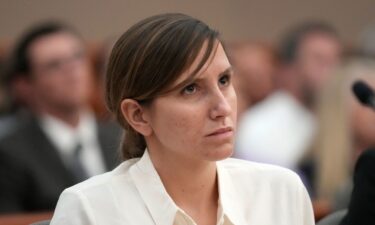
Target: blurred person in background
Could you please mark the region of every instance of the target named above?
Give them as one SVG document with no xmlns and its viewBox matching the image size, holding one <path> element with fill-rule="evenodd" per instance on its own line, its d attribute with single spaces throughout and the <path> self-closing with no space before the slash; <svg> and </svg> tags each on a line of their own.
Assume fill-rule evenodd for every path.
<svg viewBox="0 0 375 225">
<path fill-rule="evenodd" d="M 280 55 L 283 62 L 282 70 L 279 77 L 278 84 L 282 89 L 289 92 L 302 105 L 307 109 L 314 112 L 314 105 L 317 94 L 332 76 L 332 73 L 342 61 L 343 46 L 336 30 L 328 24 L 319 22 L 313 22 L 304 24 L 293 29 L 286 35 L 282 41 L 280 48 Z"/>
<path fill-rule="evenodd" d="M 356 57 L 351 59 L 341 68 L 336 73 L 336 74 L 320 94 L 316 105 L 316 109 L 318 125 L 318 130 L 316 139 L 312 153 L 314 158 L 313 169 L 314 175 L 310 178 L 313 179 L 316 192 L 315 198 L 326 205 L 333 210 L 346 208 L 348 205 L 352 188 L 351 178 L 353 169 L 358 157 L 362 154 L 364 150 L 375 147 L 375 114 L 373 110 L 360 104 L 351 91 L 351 87 L 356 80 L 363 80 L 372 87 L 375 87 L 375 60 L 370 58 Z"/>
<path fill-rule="evenodd" d="M 4 71 L 4 67 L 2 58 L 0 56 L 0 116 L 4 113 L 4 109 L 5 109 L 7 104 L 6 101 L 4 81 Z"/>
<path fill-rule="evenodd" d="M 116 166 L 119 135 L 114 124 L 106 123 L 98 123 L 91 110 L 88 106 L 88 99 L 92 89 L 91 85 L 90 68 L 83 40 L 72 28 L 56 23 L 44 23 L 31 28 L 19 41 L 15 46 L 8 80 L 13 84 L 13 91 L 22 101 L 29 114 L 19 122 L 16 129 L 0 139 L 0 213 L 53 210 L 62 190 L 93 175 L 100 174 Z"/>
<path fill-rule="evenodd" d="M 358 156 L 366 149 L 370 147 L 373 148 L 375 143 L 374 128 L 375 120 L 374 113 L 369 109 L 361 105 L 355 100 L 350 92 L 351 86 L 356 78 L 367 81 L 370 86 L 375 87 L 374 79 L 375 69 L 375 50 L 374 46 L 375 28 L 374 23 L 370 23 L 361 31 L 359 41 L 356 48 L 350 49 L 352 56 L 343 68 L 339 71 L 338 76 L 334 78 L 322 93 L 320 97 L 316 108 L 320 123 L 316 142 L 313 149 L 314 159 L 310 171 L 309 179 L 313 182 L 316 192 L 315 198 L 329 209 L 335 211 L 347 208 L 350 200 L 350 194 L 353 188 L 353 183 L 351 178 L 354 164 Z M 356 198 L 350 207 L 358 207 L 359 203 Z M 358 188 L 353 192 L 352 197 L 363 190 Z M 357 210 L 354 217 L 362 213 L 356 214 Z"/>
<path fill-rule="evenodd" d="M 0 56 L 0 137 L 2 132 L 2 127 L 3 117 L 7 110 L 9 106 L 7 97 L 6 92 L 6 88 L 4 76 L 5 72 L 3 59 Z"/>
<path fill-rule="evenodd" d="M 2 109 L 0 119 L 0 138 L 14 131 L 21 122 L 22 120 L 26 118 L 29 113 L 29 108 L 33 107 L 33 95 L 28 87 L 24 79 L 18 76 L 9 76 L 12 72 L 11 63 L 9 63 L 10 59 L 8 57 L 5 61 L 3 70 L 1 73 L 1 89 L 3 96 Z"/>
<path fill-rule="evenodd" d="M 7 84 L 5 76 L 6 72 L 4 60 L 1 56 L 0 63 L 0 137 L 1 137 L 7 133 L 13 125 L 15 121 L 12 116 L 9 115 L 9 113 L 11 106 L 9 97 L 8 92 Z"/>
<path fill-rule="evenodd" d="M 242 114 L 252 106 L 264 100 L 274 89 L 274 77 L 277 70 L 278 63 L 275 50 L 268 44 L 260 42 L 244 41 L 240 42 L 227 43 L 226 48 L 230 60 L 235 72 L 234 81 L 238 102 L 238 118 L 240 118 Z"/>
<path fill-rule="evenodd" d="M 236 147 L 236 157 L 274 164 L 297 170 L 299 162 L 310 148 L 315 134 L 316 124 L 314 113 L 315 98 L 332 74 L 332 70 L 337 67 L 341 60 L 342 48 L 340 39 L 335 29 L 328 24 L 317 22 L 309 22 L 296 27 L 290 30 L 281 43 L 279 55 L 280 54 L 281 65 L 275 79 L 278 90 L 268 97 L 262 102 L 246 112 L 239 124 Z"/>
</svg>

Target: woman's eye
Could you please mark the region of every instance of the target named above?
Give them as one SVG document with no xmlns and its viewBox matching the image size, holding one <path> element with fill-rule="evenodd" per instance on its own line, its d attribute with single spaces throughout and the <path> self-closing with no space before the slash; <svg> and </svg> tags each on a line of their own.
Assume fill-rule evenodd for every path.
<svg viewBox="0 0 375 225">
<path fill-rule="evenodd" d="M 183 94 L 185 94 L 189 95 L 193 94 L 197 91 L 197 87 L 196 84 L 191 84 L 187 86 L 183 89 Z"/>
<path fill-rule="evenodd" d="M 225 86 L 229 85 L 230 81 L 230 76 L 229 75 L 225 75 L 223 76 L 219 79 L 219 81 L 220 85 Z"/>
</svg>

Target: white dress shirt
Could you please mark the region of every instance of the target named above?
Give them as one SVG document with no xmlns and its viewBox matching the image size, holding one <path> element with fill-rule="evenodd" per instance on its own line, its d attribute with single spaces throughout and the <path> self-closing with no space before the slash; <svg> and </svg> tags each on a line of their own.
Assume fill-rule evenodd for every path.
<svg viewBox="0 0 375 225">
<path fill-rule="evenodd" d="M 273 164 L 289 168 L 294 169 L 302 157 L 310 148 L 315 136 L 316 126 L 315 117 L 306 109 L 292 96 L 286 92 L 278 91 L 257 105 L 245 112 L 240 121 L 237 132 L 235 151 L 235 156 L 241 159 L 265 163 Z"/>
<path fill-rule="evenodd" d="M 112 171 L 92 178 L 65 190 L 60 197 L 53 217 L 50 225 L 162 225 L 195 225 L 194 221 L 181 209 L 173 201 L 166 191 L 157 172 L 154 167 L 147 150 L 142 158 L 131 159 L 124 162 Z M 306 191 L 298 176 L 289 170 L 275 166 L 267 165 L 234 159 L 227 159 L 217 163 L 219 191 L 218 225 L 314 225 L 313 213 L 310 200 Z"/>
<path fill-rule="evenodd" d="M 77 144 L 80 144 L 82 148 L 79 158 L 84 168 L 89 176 L 97 175 L 106 172 L 104 161 L 98 140 L 97 130 L 97 126 L 95 118 L 90 112 L 85 112 L 81 114 L 78 126 L 75 128 L 56 118 L 48 115 L 44 115 L 39 118 L 41 127 L 47 137 L 57 149 L 62 159 L 70 158 L 74 153 Z"/>
</svg>

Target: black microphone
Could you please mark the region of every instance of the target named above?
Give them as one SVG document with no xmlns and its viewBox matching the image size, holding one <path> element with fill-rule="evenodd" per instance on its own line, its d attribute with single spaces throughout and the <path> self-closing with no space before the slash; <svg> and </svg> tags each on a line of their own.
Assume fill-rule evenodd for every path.
<svg viewBox="0 0 375 225">
<path fill-rule="evenodd" d="M 375 109 L 375 94 L 373 89 L 363 81 L 359 80 L 353 84 L 352 89 L 353 92 L 359 101 L 366 106 L 371 107 L 374 111 Z"/>
</svg>

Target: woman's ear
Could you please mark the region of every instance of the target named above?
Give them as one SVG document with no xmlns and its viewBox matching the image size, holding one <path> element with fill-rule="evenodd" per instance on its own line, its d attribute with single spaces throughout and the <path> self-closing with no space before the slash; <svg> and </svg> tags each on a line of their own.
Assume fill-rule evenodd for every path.
<svg viewBox="0 0 375 225">
<path fill-rule="evenodd" d="M 136 131 L 144 136 L 148 136 L 152 134 L 152 129 L 150 125 L 149 121 L 146 120 L 145 112 L 142 106 L 136 101 L 132 99 L 124 99 L 121 103 L 121 110 L 122 114 L 131 127 Z"/>
</svg>

